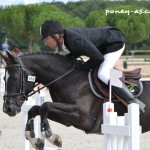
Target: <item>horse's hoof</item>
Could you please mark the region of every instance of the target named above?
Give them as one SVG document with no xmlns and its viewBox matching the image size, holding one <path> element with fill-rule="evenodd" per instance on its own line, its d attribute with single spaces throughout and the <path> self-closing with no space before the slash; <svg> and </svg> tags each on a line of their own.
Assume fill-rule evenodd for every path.
<svg viewBox="0 0 150 150">
<path fill-rule="evenodd" d="M 61 138 L 57 135 L 55 135 L 54 145 L 55 145 L 61 148 L 62 146 L 62 142 Z"/>
<path fill-rule="evenodd" d="M 60 137 L 58 137 L 60 136 L 56 134 L 52 134 L 51 136 L 46 138 L 50 143 L 57 146 L 61 148 L 62 146 L 62 141 Z"/>
<path fill-rule="evenodd" d="M 44 148 L 44 141 L 39 138 L 38 137 L 36 144 L 35 142 L 36 148 L 38 150 L 43 150 Z"/>
</svg>

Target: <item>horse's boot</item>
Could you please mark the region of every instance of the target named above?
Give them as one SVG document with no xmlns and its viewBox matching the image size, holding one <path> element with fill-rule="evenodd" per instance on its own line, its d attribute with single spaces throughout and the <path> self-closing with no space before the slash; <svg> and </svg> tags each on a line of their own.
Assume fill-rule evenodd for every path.
<svg viewBox="0 0 150 150">
<path fill-rule="evenodd" d="M 134 96 L 130 91 L 126 85 L 124 84 L 123 83 L 121 88 L 119 87 L 112 86 L 113 93 L 114 91 L 116 95 L 117 94 L 121 99 L 125 100 L 128 104 L 133 103 L 135 103 Z"/>
<path fill-rule="evenodd" d="M 136 98 L 134 98 L 134 96 L 125 84 L 124 85 L 123 83 L 121 88 L 119 87 L 112 86 L 113 93 L 114 91 L 121 99 L 125 100 L 128 104 L 135 103 L 139 104 L 140 112 L 144 113 L 145 112 L 144 108 L 145 110 L 145 104 L 141 102 L 141 101 Z"/>
</svg>

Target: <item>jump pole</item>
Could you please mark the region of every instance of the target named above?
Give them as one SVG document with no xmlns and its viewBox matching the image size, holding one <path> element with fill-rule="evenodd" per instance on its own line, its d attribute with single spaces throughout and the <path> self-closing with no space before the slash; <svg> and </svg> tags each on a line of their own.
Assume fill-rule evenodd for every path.
<svg viewBox="0 0 150 150">
<path fill-rule="evenodd" d="M 3 96 L 5 91 L 5 81 L 4 83 L 5 70 L 2 66 L 0 69 L 0 95 Z"/>
</svg>

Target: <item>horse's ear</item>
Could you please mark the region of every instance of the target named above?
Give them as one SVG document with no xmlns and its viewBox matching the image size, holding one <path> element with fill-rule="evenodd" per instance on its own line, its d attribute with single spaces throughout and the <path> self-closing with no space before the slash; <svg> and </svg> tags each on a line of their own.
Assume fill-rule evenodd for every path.
<svg viewBox="0 0 150 150">
<path fill-rule="evenodd" d="M 10 63 L 16 63 L 14 56 L 9 51 L 6 51 L 7 54 L 7 56 L 2 54 L 2 53 L 0 53 L 1 56 L 4 60 L 6 62 L 6 64 L 10 64 Z M 7 56 L 9 56 L 7 57 Z"/>
<path fill-rule="evenodd" d="M 17 63 L 14 56 L 8 51 L 6 51 L 8 58 L 11 63 Z"/>
<path fill-rule="evenodd" d="M 3 58 L 6 63 L 7 64 L 11 63 L 10 62 L 9 58 L 1 53 L 0 54 L 2 58 L 2 60 Z"/>
</svg>

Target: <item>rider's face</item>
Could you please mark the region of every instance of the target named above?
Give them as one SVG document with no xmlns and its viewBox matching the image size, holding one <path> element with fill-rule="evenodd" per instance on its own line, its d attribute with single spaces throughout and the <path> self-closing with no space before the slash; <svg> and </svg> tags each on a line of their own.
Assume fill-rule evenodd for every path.
<svg viewBox="0 0 150 150">
<path fill-rule="evenodd" d="M 57 43 L 54 38 L 53 39 L 51 35 L 48 36 L 43 40 L 44 44 L 45 45 L 55 50 L 57 47 Z"/>
</svg>

